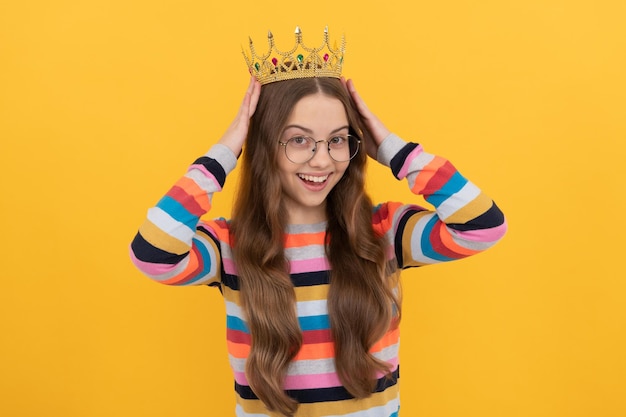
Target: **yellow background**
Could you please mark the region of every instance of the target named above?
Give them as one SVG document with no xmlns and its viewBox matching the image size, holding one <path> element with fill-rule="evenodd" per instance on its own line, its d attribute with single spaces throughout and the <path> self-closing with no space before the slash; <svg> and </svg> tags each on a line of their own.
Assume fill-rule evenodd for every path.
<svg viewBox="0 0 626 417">
<path fill-rule="evenodd" d="M 224 341 L 224 311 L 219 292 L 208 288 L 170 288 L 152 283 L 132 267 L 126 250 L 145 213 L 196 158 L 218 139 L 235 113 L 248 79 L 240 49 L 251 35 L 262 51 L 267 28 L 273 31 L 279 45 L 291 46 L 295 24 L 301 25 L 305 40 L 315 44 L 328 24 L 333 38 L 345 32 L 348 50 L 344 69 L 373 109 L 394 132 L 452 160 L 461 171 L 496 199 L 508 217 L 510 232 L 496 248 L 469 260 L 406 272 L 402 356 L 402 415 L 437 417 L 467 416 L 616 417 L 626 415 L 626 326 L 623 231 L 626 123 L 626 7 L 623 1 L 528 0 L 446 1 L 317 1 L 313 2 L 60 0 L 4 2 L 0 5 L 0 145 L 2 282 L 0 292 L 0 416 L 232 416 L 234 400 Z M 374 200 L 412 200 L 412 196 L 387 171 L 371 163 L 369 187 Z M 215 200 L 215 215 L 229 216 L 236 175 Z"/>
</svg>

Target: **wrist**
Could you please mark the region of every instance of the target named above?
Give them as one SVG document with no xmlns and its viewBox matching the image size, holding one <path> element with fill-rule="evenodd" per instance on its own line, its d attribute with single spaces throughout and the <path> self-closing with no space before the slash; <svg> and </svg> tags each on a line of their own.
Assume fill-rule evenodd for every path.
<svg viewBox="0 0 626 417">
<path fill-rule="evenodd" d="M 222 143 L 218 143 L 213 145 L 205 155 L 217 161 L 224 168 L 226 175 L 230 172 L 235 168 L 237 161 L 237 156 L 232 149 L 228 146 Z"/>
<path fill-rule="evenodd" d="M 390 160 L 408 143 L 393 133 L 389 133 L 382 141 L 378 147 L 377 156 L 377 161 L 386 166 L 390 166 Z"/>
</svg>

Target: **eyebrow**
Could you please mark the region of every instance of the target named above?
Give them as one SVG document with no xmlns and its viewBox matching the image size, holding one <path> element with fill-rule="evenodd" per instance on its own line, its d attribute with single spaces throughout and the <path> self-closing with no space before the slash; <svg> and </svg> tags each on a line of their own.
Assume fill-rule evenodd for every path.
<svg viewBox="0 0 626 417">
<path fill-rule="evenodd" d="M 311 134 L 314 132 L 310 129 L 296 124 L 292 124 L 287 126 L 286 126 L 283 131 L 283 132 L 290 128 L 295 128 L 300 129 L 307 133 L 307 134 Z M 345 125 L 335 129 L 334 130 L 329 133 L 333 134 L 345 129 L 349 129 L 349 125 Z"/>
</svg>

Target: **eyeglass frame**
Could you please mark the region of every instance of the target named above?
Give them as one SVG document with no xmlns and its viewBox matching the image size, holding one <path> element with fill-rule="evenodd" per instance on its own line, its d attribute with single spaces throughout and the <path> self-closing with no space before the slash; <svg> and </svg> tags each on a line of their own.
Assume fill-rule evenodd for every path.
<svg viewBox="0 0 626 417">
<path fill-rule="evenodd" d="M 318 143 L 325 142 L 327 143 L 327 148 L 329 156 L 336 162 L 348 162 L 354 158 L 359 152 L 361 143 L 361 140 L 358 136 L 350 134 L 344 135 L 335 135 L 328 140 L 317 140 L 311 136 L 303 135 L 295 135 L 291 137 L 285 142 L 278 140 L 278 145 L 284 146 L 286 158 L 292 163 L 297 164 L 302 164 L 308 162 L 315 157 Z M 287 146 L 289 142 L 296 138 L 307 138 L 313 140 L 314 146 L 310 158 L 302 162 L 295 162 L 291 160 L 287 154 Z M 349 140 L 351 138 L 356 139 L 356 151 L 348 160 L 340 161 L 336 160 L 332 155 L 330 145 L 332 144 L 328 141 L 338 137 L 344 137 Z"/>
</svg>

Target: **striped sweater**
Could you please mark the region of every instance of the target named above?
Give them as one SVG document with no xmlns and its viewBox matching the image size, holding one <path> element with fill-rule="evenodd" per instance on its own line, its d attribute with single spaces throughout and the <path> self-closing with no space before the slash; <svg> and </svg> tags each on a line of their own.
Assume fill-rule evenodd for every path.
<svg viewBox="0 0 626 417">
<path fill-rule="evenodd" d="M 215 145 L 206 155 L 195 161 L 188 171 L 153 208 L 149 209 L 147 217 L 131 245 L 131 257 L 136 266 L 153 280 L 170 285 L 212 285 L 220 287 L 226 305 L 228 354 L 235 381 L 237 416 L 260 417 L 278 415 L 267 411 L 249 387 L 244 370 L 251 343 L 250 333 L 240 303 L 237 270 L 233 262 L 228 221 L 223 219 L 204 221 L 199 218 L 210 210 L 212 195 L 223 187 L 227 175 L 236 165 L 236 157 L 225 146 Z M 504 217 L 493 201 L 466 179 L 446 159 L 426 153 L 420 145 L 405 142 L 391 134 L 379 147 L 378 161 L 390 167 L 397 179 L 406 179 L 411 190 L 434 206 L 434 211 L 415 206 L 389 202 L 373 208 L 372 223 L 375 230 L 386 238 L 390 247 L 389 256 L 395 256 L 400 269 L 459 259 L 487 249 L 503 236 L 506 229 Z M 296 296 L 298 320 L 303 334 L 303 344 L 289 368 L 284 385 L 286 391 L 300 403 L 296 416 L 390 417 L 399 415 L 399 367 L 398 363 L 399 327 L 393 326 L 371 349 L 373 355 L 389 363 L 393 370 L 391 378 L 380 375 L 372 396 L 356 400 L 343 388 L 335 371 L 331 333 L 326 302 L 329 284 L 329 263 L 324 250 L 325 223 L 306 225 L 289 225 L 284 233 L 285 251 Z"/>
</svg>

